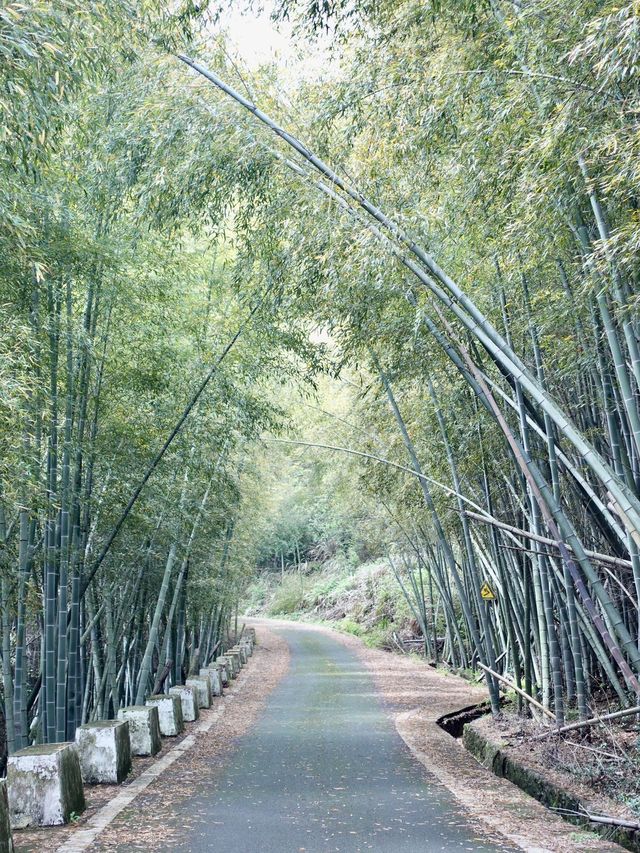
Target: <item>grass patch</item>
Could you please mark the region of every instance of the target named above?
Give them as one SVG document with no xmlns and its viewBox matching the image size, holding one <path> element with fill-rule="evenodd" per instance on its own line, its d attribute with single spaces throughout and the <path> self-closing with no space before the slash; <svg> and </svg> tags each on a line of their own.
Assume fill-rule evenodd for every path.
<svg viewBox="0 0 640 853">
<path fill-rule="evenodd" d="M 285 575 L 283 581 L 275 590 L 272 598 L 267 607 L 267 613 L 272 616 L 281 615 L 290 615 L 304 609 L 305 594 L 299 575 Z"/>
<path fill-rule="evenodd" d="M 361 625 L 350 619 L 345 617 L 345 618 L 337 622 L 333 623 L 333 627 L 334 627 L 343 632 L 359 637 L 363 636 L 363 630 Z"/>
</svg>

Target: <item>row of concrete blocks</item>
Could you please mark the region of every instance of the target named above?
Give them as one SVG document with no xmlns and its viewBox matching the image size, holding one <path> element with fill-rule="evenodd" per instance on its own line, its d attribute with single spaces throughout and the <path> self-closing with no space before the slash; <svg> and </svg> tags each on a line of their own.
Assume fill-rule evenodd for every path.
<svg viewBox="0 0 640 853">
<path fill-rule="evenodd" d="M 10 828 L 23 828 L 34 825 L 53 825 L 65 823 L 86 808 L 82 784 L 120 784 L 131 770 L 131 756 L 152 756 L 161 750 L 161 737 L 178 736 L 184 729 L 184 723 L 197 720 L 200 709 L 210 709 L 213 697 L 222 695 L 224 687 L 235 679 L 253 651 L 255 633 L 250 629 L 238 644 L 216 659 L 214 665 L 201 669 L 198 676 L 189 677 L 183 685 L 171 687 L 168 694 L 150 696 L 144 706 L 130 706 L 119 710 L 117 720 L 100 721 L 87 724 L 77 728 L 75 743 L 60 743 L 27 747 L 8 758 L 7 781 L 0 779 L 0 853 L 13 852 Z"/>
</svg>

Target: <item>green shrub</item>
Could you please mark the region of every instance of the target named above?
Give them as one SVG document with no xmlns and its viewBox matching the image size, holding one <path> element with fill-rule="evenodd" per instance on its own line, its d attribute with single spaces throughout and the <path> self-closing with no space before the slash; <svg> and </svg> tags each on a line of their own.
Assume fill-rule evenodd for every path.
<svg viewBox="0 0 640 853">
<path fill-rule="evenodd" d="M 361 625 L 346 617 L 345 618 L 335 623 L 335 627 L 339 630 L 359 637 L 363 635 L 363 629 Z"/>
<path fill-rule="evenodd" d="M 290 575 L 285 577 L 282 583 L 276 590 L 267 608 L 268 615 L 285 615 L 292 614 L 304 609 L 305 597 L 304 591 L 299 575 Z"/>
</svg>

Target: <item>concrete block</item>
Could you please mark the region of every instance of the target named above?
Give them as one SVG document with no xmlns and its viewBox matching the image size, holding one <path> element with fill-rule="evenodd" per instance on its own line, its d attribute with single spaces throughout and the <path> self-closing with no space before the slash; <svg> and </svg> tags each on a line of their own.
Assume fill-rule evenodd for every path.
<svg viewBox="0 0 640 853">
<path fill-rule="evenodd" d="M 75 743 L 56 743 L 28 747 L 9 756 L 7 768 L 7 786 L 10 822 L 13 828 L 25 828 L 29 826 L 47 826 L 68 823 L 72 815 L 82 813 L 86 807 L 79 758 Z"/>
<path fill-rule="evenodd" d="M 212 701 L 212 691 L 210 678 L 207 676 L 197 676 L 189 676 L 184 683 L 188 687 L 195 687 L 198 701 L 198 705 L 200 709 L 207 709 L 211 707 Z"/>
<path fill-rule="evenodd" d="M 208 677 L 210 682 L 211 688 L 212 696 L 221 696 L 223 691 L 223 687 L 221 673 L 221 667 L 214 665 L 200 669 L 200 675 Z"/>
<path fill-rule="evenodd" d="M 231 661 L 224 656 L 219 656 L 216 660 L 216 664 L 221 666 L 222 670 L 221 675 L 224 688 L 228 686 L 234 677 L 234 669 Z"/>
<path fill-rule="evenodd" d="M 248 639 L 241 641 L 241 646 L 245 651 L 248 657 L 251 657 L 253 652 L 253 643 Z"/>
<path fill-rule="evenodd" d="M 0 853 L 13 853 L 14 849 L 9 814 L 9 808 L 6 784 L 6 780 L 0 778 Z"/>
<path fill-rule="evenodd" d="M 79 726 L 76 731 L 76 744 L 78 751 L 83 782 L 90 784 L 118 784 L 123 781 L 131 770 L 131 755 L 128 722 L 121 720 L 102 720 Z"/>
<path fill-rule="evenodd" d="M 240 672 L 241 668 L 241 664 L 240 660 L 239 655 L 235 653 L 231 650 L 229 650 L 224 654 L 232 667 L 232 673 L 234 678 L 237 678 Z"/>
<path fill-rule="evenodd" d="M 226 651 L 225 655 L 233 660 L 235 669 L 238 675 L 243 666 L 243 663 L 241 655 L 238 649 L 234 648 Z"/>
<path fill-rule="evenodd" d="M 239 669 L 236 658 L 232 655 L 226 652 L 222 659 L 226 664 L 228 677 L 231 679 L 236 679 L 239 673 Z"/>
<path fill-rule="evenodd" d="M 198 719 L 199 713 L 198 699 L 195 687 L 188 687 L 185 685 L 177 685 L 169 689 L 169 695 L 178 697 L 181 703 L 183 718 L 185 722 L 192 722 Z"/>
<path fill-rule="evenodd" d="M 162 736 L 176 736 L 180 734 L 184 731 L 184 721 L 182 711 L 182 705 L 179 696 L 161 694 L 149 696 L 145 704 L 149 707 L 156 707 L 158 712 L 160 732 Z"/>
<path fill-rule="evenodd" d="M 220 665 L 222 668 L 221 676 L 223 681 L 223 686 L 225 687 L 229 686 L 234 676 L 234 669 L 230 660 L 223 656 L 216 659 L 216 664 Z"/>
<path fill-rule="evenodd" d="M 142 756 L 153 756 L 161 750 L 161 739 L 158 706 L 129 706 L 119 710 L 118 718 L 128 722 L 131 751 L 131 755 Z"/>
<path fill-rule="evenodd" d="M 240 657 L 240 661 L 243 667 L 248 662 L 248 655 L 246 649 L 244 645 L 241 644 L 233 648 L 235 652 L 236 650 Z"/>
</svg>

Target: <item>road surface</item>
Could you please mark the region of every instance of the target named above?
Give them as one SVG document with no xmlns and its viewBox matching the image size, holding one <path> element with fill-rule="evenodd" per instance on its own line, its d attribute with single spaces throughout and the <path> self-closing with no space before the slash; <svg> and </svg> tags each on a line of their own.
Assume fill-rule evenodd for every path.
<svg viewBox="0 0 640 853">
<path fill-rule="evenodd" d="M 352 650 L 327 634 L 298 626 L 273 628 L 288 641 L 291 653 L 290 670 L 268 698 L 265 710 L 251 731 L 241 738 L 227 765 L 174 811 L 170 822 L 189 824 L 182 843 L 173 841 L 167 850 L 195 853 L 217 850 L 227 853 L 354 853 L 371 850 L 383 853 L 430 853 L 434 851 L 470 851 L 500 853 L 517 849 L 490 838 L 482 826 L 469 823 L 454 797 L 415 760 L 396 731 L 377 694 L 372 679 Z"/>
</svg>

